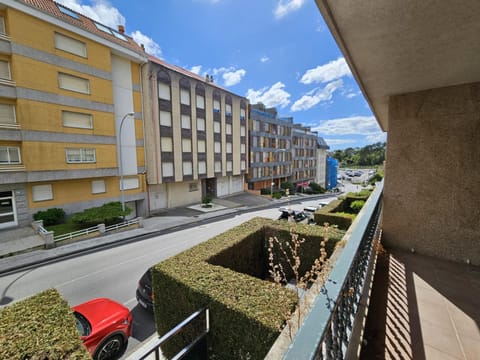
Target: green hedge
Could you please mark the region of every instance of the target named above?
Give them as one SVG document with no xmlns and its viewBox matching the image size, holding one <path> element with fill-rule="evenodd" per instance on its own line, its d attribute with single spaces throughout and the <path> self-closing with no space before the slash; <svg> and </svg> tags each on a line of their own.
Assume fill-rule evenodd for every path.
<svg viewBox="0 0 480 360">
<path fill-rule="evenodd" d="M 210 310 L 210 332 L 208 337 L 209 359 L 263 359 L 280 333 L 296 303 L 296 296 L 293 291 L 265 280 L 268 273 L 267 245 L 269 236 L 285 237 L 289 232 L 292 223 L 255 218 L 161 263 L 153 267 L 154 312 L 158 332 L 162 335 L 195 311 L 205 306 Z M 198 329 L 194 326 L 172 340 L 162 349 L 167 356 L 171 356 L 192 339 Z M 319 244 L 319 235 L 324 228 L 310 225 L 295 224 L 296 232 L 302 237 Z M 344 233 L 336 231 L 332 242 L 339 240 Z"/>
<path fill-rule="evenodd" d="M 7 359 L 55 360 L 65 359 L 86 360 L 92 359 L 80 339 L 73 314 L 68 304 L 55 289 L 51 289 L 10 305 L 0 310 L 0 359 Z"/>
</svg>

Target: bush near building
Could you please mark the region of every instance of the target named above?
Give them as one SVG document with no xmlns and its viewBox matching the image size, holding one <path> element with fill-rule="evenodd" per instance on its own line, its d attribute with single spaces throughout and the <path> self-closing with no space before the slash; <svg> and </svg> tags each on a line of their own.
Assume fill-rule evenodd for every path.
<svg viewBox="0 0 480 360">
<path fill-rule="evenodd" d="M 60 208 L 51 208 L 44 211 L 39 211 L 33 215 L 33 219 L 37 221 L 39 220 L 43 220 L 43 226 L 48 226 L 60 224 L 64 223 L 66 218 L 66 214 L 64 210 Z"/>
<path fill-rule="evenodd" d="M 255 218 L 169 259 L 154 266 L 152 271 L 153 283 L 155 320 L 159 334 L 163 335 L 181 321 L 200 308 L 208 307 L 210 311 L 210 332 L 208 336 L 209 357 L 213 359 L 263 359 L 280 333 L 296 304 L 296 295 L 294 291 L 269 281 L 268 238 L 274 236 L 285 241 L 291 239 L 291 223 L 260 218 Z M 309 268 L 319 253 L 323 227 L 299 224 L 295 224 L 295 232 L 307 240 L 302 246 L 302 263 L 305 269 Z M 183 332 L 171 341 L 162 349 L 167 356 L 174 354 L 199 334 L 200 329 L 194 327 Z M 330 234 L 329 251 L 333 250 L 335 243 L 341 239 L 344 233 L 337 230 Z"/>
<path fill-rule="evenodd" d="M 71 219 L 73 223 L 80 225 L 83 227 L 95 226 L 99 224 L 111 225 L 122 221 L 122 217 L 131 213 L 131 209 L 125 206 L 125 211 L 122 211 L 122 206 L 120 202 L 110 202 L 98 207 L 90 208 L 83 211 L 83 212 L 74 214 Z"/>
<path fill-rule="evenodd" d="M 26 299 L 19 301 L 0 310 L 0 359 L 39 359 L 91 360 L 90 356 L 80 339 L 80 335 L 77 329 L 75 319 L 71 309 L 67 303 L 56 290 L 50 289 Z"/>
</svg>

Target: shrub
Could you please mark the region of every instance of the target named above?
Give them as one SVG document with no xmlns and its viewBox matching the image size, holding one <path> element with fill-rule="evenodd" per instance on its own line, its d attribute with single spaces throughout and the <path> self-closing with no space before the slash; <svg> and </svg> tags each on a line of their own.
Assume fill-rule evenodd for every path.
<svg viewBox="0 0 480 360">
<path fill-rule="evenodd" d="M 364 200 L 354 200 L 350 205 L 350 207 L 355 214 L 358 214 L 362 208 L 364 206 L 365 202 Z"/>
<path fill-rule="evenodd" d="M 33 219 L 37 221 L 39 220 L 43 220 L 43 225 L 46 226 L 61 224 L 65 222 L 66 214 L 64 210 L 60 208 L 51 208 L 45 211 L 39 211 L 33 215 Z"/>
<path fill-rule="evenodd" d="M 279 191 L 275 192 L 272 194 L 272 198 L 276 199 L 280 199 L 282 196 L 282 192 L 277 192 Z"/>
<path fill-rule="evenodd" d="M 131 209 L 126 206 L 125 211 L 122 211 L 122 206 L 120 202 L 110 202 L 98 207 L 96 207 L 84 210 L 83 212 L 72 215 L 72 222 L 84 226 L 94 226 L 98 224 L 103 223 L 106 225 L 110 225 L 121 221 L 123 216 L 130 215 Z"/>
<path fill-rule="evenodd" d="M 318 194 L 325 193 L 326 190 L 321 186 L 317 183 L 313 182 L 311 182 L 310 181 L 309 186 L 312 190 L 313 193 Z"/>
<path fill-rule="evenodd" d="M 203 197 L 202 202 L 204 204 L 210 204 L 212 202 L 213 198 L 211 194 L 207 194 Z"/>
<path fill-rule="evenodd" d="M 376 182 L 380 182 L 383 178 L 383 176 L 379 173 L 375 173 L 375 175 L 369 180 L 369 184 L 374 185 L 375 185 Z"/>
<path fill-rule="evenodd" d="M 263 188 L 260 190 L 260 194 L 263 195 L 270 195 L 271 193 L 271 189 L 269 188 Z"/>
<path fill-rule="evenodd" d="M 287 188 L 292 195 L 295 191 L 295 186 L 290 182 L 282 182 L 280 186 L 282 188 L 280 189 L 287 190 Z"/>
</svg>

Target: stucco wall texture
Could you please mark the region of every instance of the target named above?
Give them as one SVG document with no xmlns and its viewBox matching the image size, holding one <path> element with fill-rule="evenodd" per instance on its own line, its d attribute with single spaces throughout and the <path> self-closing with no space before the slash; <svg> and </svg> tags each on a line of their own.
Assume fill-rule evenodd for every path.
<svg viewBox="0 0 480 360">
<path fill-rule="evenodd" d="M 464 263 L 468 262 L 480 266 L 480 83 L 474 83 L 405 94 L 391 97 L 389 101 L 389 123 L 384 200 L 383 231 L 385 245 L 414 251 L 418 253 Z"/>
</svg>

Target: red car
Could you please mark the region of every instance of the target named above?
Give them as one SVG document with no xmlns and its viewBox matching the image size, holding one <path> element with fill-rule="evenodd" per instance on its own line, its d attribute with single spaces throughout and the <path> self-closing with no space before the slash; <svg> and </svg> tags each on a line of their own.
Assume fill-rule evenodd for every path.
<svg viewBox="0 0 480 360">
<path fill-rule="evenodd" d="M 112 300 L 105 298 L 97 298 L 76 306 L 72 308 L 76 319 L 77 327 L 81 335 L 82 340 L 89 352 L 95 360 L 117 359 L 125 350 L 131 333 L 132 323 L 132 316 L 128 308 Z"/>
</svg>

